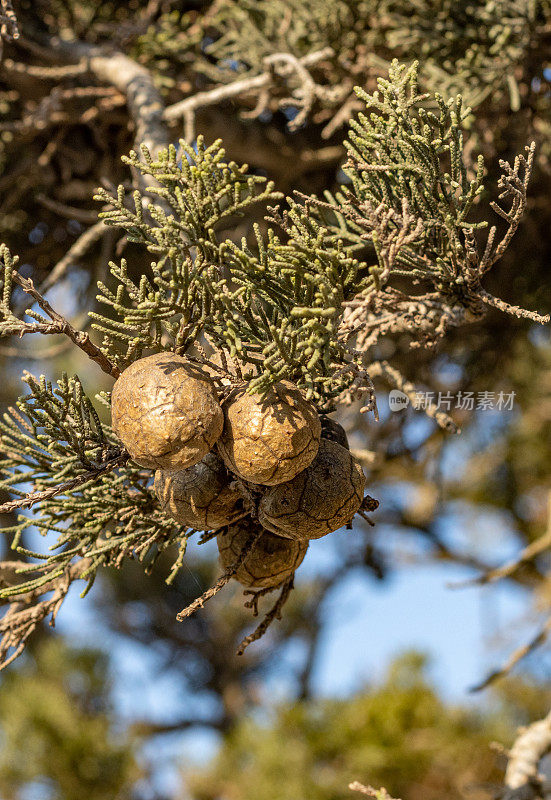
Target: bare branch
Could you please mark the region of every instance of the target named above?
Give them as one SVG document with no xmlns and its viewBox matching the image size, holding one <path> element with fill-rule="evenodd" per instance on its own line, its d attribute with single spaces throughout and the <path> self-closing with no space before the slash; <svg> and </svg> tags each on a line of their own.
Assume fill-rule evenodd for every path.
<svg viewBox="0 0 551 800">
<path fill-rule="evenodd" d="M 126 96 L 129 113 L 134 123 L 135 129 L 134 139 L 136 148 L 142 143 L 146 145 L 152 154 L 156 154 L 161 149 L 166 147 L 170 141 L 168 131 L 163 120 L 164 103 L 149 71 L 141 65 L 121 52 L 102 48 L 79 41 L 67 42 L 54 39 L 53 44 L 55 49 L 65 54 L 68 59 L 75 60 L 80 64 L 85 64 L 88 71 L 92 72 L 99 80 L 115 87 Z"/>
<path fill-rule="evenodd" d="M 51 287 L 62 279 L 71 265 L 79 258 L 86 253 L 88 249 L 110 229 L 102 220 L 93 225 L 82 234 L 73 244 L 66 253 L 54 267 L 40 286 L 40 290 L 41 294 L 45 294 Z"/>
<path fill-rule="evenodd" d="M 551 617 L 549 617 L 534 637 L 527 643 L 516 649 L 502 667 L 492 672 L 480 683 L 470 689 L 471 692 L 476 692 L 486 688 L 500 678 L 506 675 L 523 659 L 530 654 L 541 645 L 546 642 L 551 632 Z"/>
<path fill-rule="evenodd" d="M 85 578 L 92 565 L 91 559 L 82 559 L 64 569 L 63 574 L 50 582 L 44 584 L 35 592 L 28 592 L 14 598 L 0 621 L 0 671 L 12 663 L 23 651 L 28 638 L 45 618 L 51 616 L 50 625 L 54 626 L 56 617 L 73 581 Z M 52 597 L 36 603 L 35 598 L 53 590 Z"/>
<path fill-rule="evenodd" d="M 259 526 L 258 530 L 253 530 L 244 545 L 236 560 L 222 575 L 213 586 L 208 589 L 192 603 L 177 614 L 177 619 L 180 621 L 188 617 L 198 609 L 203 608 L 204 604 L 218 593 L 235 575 L 251 550 L 253 549 L 257 542 L 264 533 L 263 529 Z"/>
<path fill-rule="evenodd" d="M 47 315 L 53 321 L 49 323 L 26 323 L 14 318 L 2 325 L 2 334 L 7 335 L 16 334 L 23 335 L 27 333 L 62 334 L 67 336 L 93 361 L 98 364 L 103 371 L 115 378 L 119 376 L 120 372 L 119 368 L 105 356 L 101 349 L 94 344 L 86 332 L 75 329 L 62 315 L 55 311 L 49 303 L 35 287 L 32 280 L 24 278 L 17 270 L 13 270 L 12 275 L 14 283 L 21 287 L 25 293 L 29 295 Z"/>
<path fill-rule="evenodd" d="M 2 69 L 9 73 L 10 72 L 22 74 L 40 79 L 58 81 L 67 78 L 77 77 L 88 72 L 88 69 L 85 63 L 75 65 L 55 66 L 40 66 L 24 63 L 16 62 L 11 59 L 5 59 L 2 63 Z"/>
<path fill-rule="evenodd" d="M 491 268 L 502 256 L 508 247 L 523 217 L 527 203 L 527 190 L 533 168 L 536 144 L 533 142 L 526 148 L 527 156 L 521 155 L 517 156 L 512 167 L 507 161 L 500 160 L 500 165 L 504 172 L 497 183 L 500 190 L 499 200 L 511 200 L 511 207 L 506 211 L 494 201 L 490 204 L 493 210 L 507 222 L 508 226 L 506 233 L 499 244 L 492 250 L 495 231 L 490 231 L 489 242 L 479 266 L 479 270 L 482 275 Z"/>
<path fill-rule="evenodd" d="M 352 791 L 374 798 L 374 800 L 394 800 L 385 788 L 382 787 L 378 790 L 371 786 L 364 785 L 357 781 L 350 783 L 348 788 Z"/>
<path fill-rule="evenodd" d="M 547 324 L 550 320 L 550 315 L 541 315 L 537 313 L 517 306 L 513 306 L 500 299 L 493 296 L 481 288 L 477 290 L 477 294 L 483 302 L 506 313 L 511 314 L 519 318 L 524 318 L 542 324 Z"/>
<path fill-rule="evenodd" d="M 180 118 L 184 119 L 186 123 L 186 140 L 191 141 L 195 138 L 194 123 L 195 113 L 197 109 L 215 105 L 225 100 L 252 93 L 260 95 L 274 83 L 274 69 L 278 62 L 284 62 L 289 63 L 289 59 L 293 59 L 292 67 L 301 79 L 303 95 L 292 95 L 296 101 L 306 113 L 311 106 L 315 92 L 313 81 L 306 68 L 315 64 L 324 59 L 333 55 L 333 49 L 325 48 L 297 59 L 287 53 L 275 54 L 266 59 L 267 70 L 261 74 L 239 80 L 229 84 L 216 87 L 209 91 L 197 93 L 166 108 L 163 114 L 163 118 L 168 121 Z"/>
<path fill-rule="evenodd" d="M 96 223 L 98 218 L 97 212 L 80 208 L 57 201 L 43 194 L 36 194 L 36 201 L 46 208 L 66 218 L 80 222 L 87 225 L 92 225 Z"/>
<path fill-rule="evenodd" d="M 547 528 L 545 532 L 540 538 L 526 546 L 522 551 L 519 556 L 502 566 L 487 571 L 473 579 L 456 584 L 454 584 L 454 588 L 459 586 L 482 585 L 495 582 L 511 576 L 522 566 L 530 562 L 537 556 L 551 547 L 551 491 L 548 497 L 548 517 Z"/>
<path fill-rule="evenodd" d="M 286 602 L 294 586 L 294 573 L 290 578 L 286 580 L 282 586 L 280 594 L 276 602 L 270 611 L 266 615 L 262 621 L 257 627 L 254 632 L 243 639 L 235 653 L 239 656 L 243 655 L 247 647 L 255 641 L 259 640 L 265 634 L 272 622 L 277 619 L 281 619 L 281 615 L 282 609 Z"/>
<path fill-rule="evenodd" d="M 551 711 L 545 718 L 533 723 L 525 728 L 520 728 L 518 736 L 509 752 L 509 759 L 505 775 L 505 785 L 507 789 L 503 796 L 504 800 L 531 800 L 536 798 L 543 797 L 542 784 L 545 778 L 538 770 L 539 763 L 544 756 L 551 751 Z"/>
</svg>

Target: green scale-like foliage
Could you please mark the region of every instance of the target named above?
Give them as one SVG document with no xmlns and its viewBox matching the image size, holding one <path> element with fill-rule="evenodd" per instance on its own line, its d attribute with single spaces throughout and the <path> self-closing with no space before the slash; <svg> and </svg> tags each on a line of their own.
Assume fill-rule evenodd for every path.
<svg viewBox="0 0 551 800">
<path fill-rule="evenodd" d="M 393 212 L 396 219 L 402 217 L 405 203 L 409 215 L 421 228 L 411 245 L 402 247 L 397 254 L 395 274 L 403 272 L 412 277 L 430 279 L 434 282 L 452 282 L 461 275 L 467 261 L 464 234 L 486 226 L 486 222 L 475 223 L 468 220 L 473 203 L 484 191 L 482 180 L 484 165 L 482 157 L 478 159 L 476 175 L 469 176 L 463 156 L 463 121 L 470 116 L 470 109 L 463 109 L 461 96 L 445 101 L 438 93 L 432 96 L 418 91 L 416 64 L 409 68 L 393 63 L 388 78 L 378 80 L 378 92 L 370 96 L 360 88 L 356 90 L 370 114 L 359 113 L 357 120 L 352 120 L 346 147 L 349 156 L 343 170 L 351 182 L 333 197 L 327 195 L 339 223 L 333 226 L 335 236 L 346 238 L 354 247 L 365 247 L 366 242 L 372 242 L 382 268 L 376 224 L 379 208 Z"/>
<path fill-rule="evenodd" d="M 185 532 L 158 509 L 151 487 L 151 474 L 129 463 L 108 426 L 102 426 L 89 398 L 84 393 L 78 377 L 62 377 L 56 387 L 43 377 L 38 380 L 27 374 L 24 378 L 31 392 L 5 414 L 0 425 L 4 455 L 0 463 L 1 485 L 17 497 L 25 497 L 25 488 L 31 483 L 35 492 L 45 493 L 40 502 L 40 513 L 34 517 L 20 514 L 17 524 L 2 530 L 14 534 L 13 547 L 21 554 L 48 562 L 48 572 L 27 582 L 26 589 L 31 591 L 62 575 L 75 556 L 85 553 L 91 562 L 82 577 L 93 580 L 98 566 L 113 563 L 113 557 L 141 545 L 139 553 L 142 559 L 153 555 L 151 547 L 155 542 L 155 555 L 176 539 L 185 540 Z M 32 527 L 44 536 L 51 533 L 57 536 L 55 543 L 46 554 L 28 550 L 21 542 L 22 533 Z M 18 586 L 4 589 L 3 598 L 20 593 Z"/>
<path fill-rule="evenodd" d="M 251 382 L 251 390 L 261 391 L 280 379 L 289 378 L 305 389 L 307 395 L 321 402 L 329 400 L 346 388 L 346 384 L 336 378 L 335 373 L 346 361 L 346 351 L 338 339 L 338 328 L 344 300 L 353 295 L 360 285 L 357 281 L 359 262 L 349 254 L 340 242 L 330 246 L 327 230 L 308 218 L 301 207 L 293 204 L 289 213 L 277 219 L 289 238 L 284 242 L 270 229 L 266 244 L 257 236 L 259 255 L 252 254 L 244 241 L 240 248 L 228 242 L 228 266 L 235 289 L 220 296 L 234 325 L 228 325 L 225 334 L 220 328 L 212 330 L 215 335 L 222 334 L 232 354 L 262 366 L 262 373 Z"/>
<path fill-rule="evenodd" d="M 111 264 L 111 272 L 119 286 L 113 290 L 100 283 L 99 301 L 113 308 L 115 318 L 93 313 L 94 327 L 104 333 L 103 350 L 121 369 L 147 350 L 167 348 L 184 353 L 204 332 L 216 348 L 223 349 L 251 370 L 250 390 L 264 392 L 282 378 L 294 381 L 321 404 L 345 390 L 347 381 L 335 377 L 335 372 L 346 363 L 346 351 L 338 342 L 337 332 L 343 302 L 361 288 L 357 280 L 359 263 L 339 241 L 330 244 L 328 231 L 307 215 L 307 210 L 291 201 L 291 210 L 283 216 L 273 209 L 280 235 L 269 229 L 265 241 L 256 227 L 256 246 L 253 251 L 244 239 L 240 247 L 230 240 L 218 241 L 217 230 L 227 219 L 248 209 L 254 203 L 278 197 L 270 183 L 256 194 L 255 187 L 265 179 L 248 176 L 244 167 L 226 163 L 219 141 L 206 149 L 199 139 L 196 152 L 181 141 L 181 155 L 172 147 L 153 160 L 145 147 L 142 160 L 133 152 L 127 162 L 152 179 L 152 191 L 165 205 L 146 205 L 138 191 L 134 194 L 132 210 L 128 209 L 122 188 L 116 201 L 103 191 L 97 197 L 114 205 L 114 210 L 101 213 L 108 224 L 124 227 L 130 240 L 144 244 L 159 259 L 153 263 L 151 277 L 143 276 L 138 286 L 128 276 L 127 263 Z"/>
<path fill-rule="evenodd" d="M 249 209 L 253 203 L 277 197 L 270 183 L 258 194 L 255 186 L 265 183 L 264 179 L 247 174 L 247 167 L 225 162 L 219 141 L 207 148 L 200 139 L 196 152 L 182 141 L 180 153 L 172 146 L 154 161 L 146 148 L 142 148 L 143 161 L 134 151 L 126 161 L 144 175 L 152 178 L 151 194 L 159 196 L 159 203 L 146 203 L 139 191 L 133 194 L 133 209 L 128 208 L 122 186 L 116 200 L 103 190 L 98 190 L 98 198 L 114 205 L 114 210 L 102 214 L 107 224 L 124 228 L 130 241 L 141 243 L 157 258 L 149 278 L 144 275 L 136 286 L 128 276 L 125 263 L 109 265 L 117 286 L 113 291 L 100 282 L 98 301 L 113 307 L 115 319 L 92 313 L 94 327 L 104 334 L 103 349 L 117 365 L 125 366 L 136 358 L 147 348 L 160 348 L 163 335 L 168 336 L 174 348 L 184 347 L 196 338 L 213 312 L 213 301 L 222 284 L 224 272 L 221 243 L 217 239 L 217 229 L 232 217 Z"/>
<path fill-rule="evenodd" d="M 163 17 L 158 27 L 153 27 L 137 42 L 136 51 L 157 71 L 160 84 L 168 84 L 172 65 L 193 63 L 194 69 L 216 82 L 232 82 L 238 77 L 263 71 L 266 58 L 276 53 L 291 53 L 298 58 L 328 46 L 334 51 L 331 67 L 326 70 L 329 86 L 324 101 L 339 103 L 339 83 L 352 73 L 366 78 L 390 65 L 389 53 L 403 61 L 419 58 L 423 61 L 423 83 L 450 96 L 461 91 L 469 105 L 475 107 L 506 102 L 514 112 L 520 107 L 521 97 L 515 73 L 530 57 L 551 16 L 551 5 L 548 0 L 486 0 L 474 3 L 466 0 L 325 0 L 305 4 L 295 0 L 282 2 L 277 0 L 223 0 L 212 5 L 211 12 L 196 20 L 192 15 L 172 12 Z"/>
</svg>

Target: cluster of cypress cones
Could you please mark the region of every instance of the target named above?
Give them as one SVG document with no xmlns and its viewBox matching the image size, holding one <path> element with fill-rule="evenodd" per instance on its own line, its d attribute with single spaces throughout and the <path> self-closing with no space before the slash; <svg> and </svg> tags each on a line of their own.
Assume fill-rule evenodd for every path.
<svg viewBox="0 0 551 800">
<path fill-rule="evenodd" d="M 119 376 L 112 393 L 112 427 L 136 463 L 155 471 L 154 488 L 163 510 L 181 524 L 199 531 L 216 531 L 221 564 L 227 570 L 235 564 L 248 541 L 257 540 L 238 568 L 234 577 L 247 589 L 271 589 L 290 579 L 304 558 L 310 539 L 319 538 L 347 524 L 362 505 L 366 477 L 350 453 L 343 428 L 331 419 L 320 415 L 294 384 L 282 380 L 264 397 L 249 393 L 245 383 L 230 390 L 220 401 L 215 385 L 205 371 L 180 355 L 164 352 L 136 360 Z"/>
</svg>

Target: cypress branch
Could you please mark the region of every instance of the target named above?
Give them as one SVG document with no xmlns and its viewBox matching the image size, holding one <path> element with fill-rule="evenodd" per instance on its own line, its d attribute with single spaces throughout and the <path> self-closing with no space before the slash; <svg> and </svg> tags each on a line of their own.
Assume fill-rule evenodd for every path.
<svg viewBox="0 0 551 800">
<path fill-rule="evenodd" d="M 17 261 L 4 245 L 0 252 L 4 265 L 0 288 L 0 335 L 62 334 L 114 379 L 125 367 L 145 354 L 164 350 L 184 354 L 207 368 L 220 392 L 246 380 L 249 391 L 265 394 L 281 379 L 293 381 L 322 413 L 361 398 L 364 411 L 378 412 L 369 369 L 410 394 L 415 390 L 391 365 L 379 360 L 373 349 L 383 336 L 408 334 L 411 347 L 438 342 L 448 329 L 481 316 L 487 304 L 540 322 L 546 319 L 493 298 L 480 285 L 485 272 L 503 255 L 524 214 L 535 147 L 503 167 L 497 211 L 508 225 L 500 241 L 493 227 L 483 241 L 485 222 L 473 221 L 473 208 L 482 198 L 483 161 L 471 173 L 464 158 L 464 127 L 470 113 L 459 96 L 449 100 L 418 90 L 418 64 L 406 66 L 394 62 L 373 95 L 356 89 L 366 111 L 351 121 L 344 170 L 349 182 L 324 199 L 299 195 L 285 198 L 285 206 L 267 206 L 268 229 L 238 243 L 222 237 L 220 231 L 261 204 L 282 200 L 273 185 L 226 158 L 220 142 L 207 146 L 199 136 L 195 148 L 183 141 L 153 155 L 144 145 L 125 162 L 141 174 L 146 189 L 129 197 L 121 186 L 114 197 L 101 188 L 96 198 L 110 207 L 99 216 L 149 252 L 154 259 L 147 274 L 133 280 L 126 261 L 110 264 L 110 276 L 98 285 L 98 300 L 107 313 L 90 312 L 100 345 L 70 325 L 17 269 Z M 72 580 L 85 577 L 88 589 L 101 565 L 119 566 L 127 558 L 138 559 L 147 569 L 167 547 L 177 550 L 168 583 L 182 567 L 189 532 L 160 511 L 150 473 L 132 462 L 85 392 L 78 377 L 62 375 L 58 383 L 24 374 L 29 392 L 1 420 L 0 486 L 15 498 L 0 507 L 0 512 L 33 506 L 5 530 L 14 534 L 13 548 L 24 557 L 38 559 L 31 575 L 22 571 L 20 583 L 0 587 L 0 598 L 11 603 L 0 645 L 0 661 L 9 662 L 39 621 L 57 613 Z M 23 532 L 32 527 L 56 540 L 44 554 L 31 551 L 23 543 Z M 264 623 L 243 645 L 254 640 L 277 615 L 291 587 L 290 581 Z M 38 306 L 16 314 L 13 295 L 22 291 Z M 233 576 L 231 572 L 207 593 L 208 598 Z M 96 401 L 109 407 L 109 394 L 101 394 Z M 56 586 L 51 602 L 38 599 Z M 437 420 L 452 430 L 453 422 L 443 415 Z"/>
</svg>

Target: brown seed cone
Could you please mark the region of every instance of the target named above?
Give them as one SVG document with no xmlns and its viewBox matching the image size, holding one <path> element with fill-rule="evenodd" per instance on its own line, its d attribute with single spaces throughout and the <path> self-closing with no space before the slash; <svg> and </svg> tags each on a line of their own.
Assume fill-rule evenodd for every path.
<svg viewBox="0 0 551 800">
<path fill-rule="evenodd" d="M 360 466 L 347 450 L 335 442 L 322 439 L 317 457 L 310 466 L 291 481 L 271 488 L 264 493 L 259 506 L 259 520 L 264 527 L 281 536 L 302 540 L 319 538 L 341 527 L 351 520 L 362 502 L 366 479 Z"/>
<path fill-rule="evenodd" d="M 325 415 L 320 416 L 321 426 L 321 438 L 324 439 L 336 442 L 348 450 L 350 449 L 348 439 L 344 428 L 335 420 Z"/>
<path fill-rule="evenodd" d="M 167 352 L 163 352 L 140 359 L 124 370 L 114 385 L 112 395 L 112 423 L 114 431 L 135 461 L 142 466 L 153 469 L 184 469 L 199 462 L 220 436 L 223 426 L 223 414 L 210 378 L 183 357 Z"/>
<path fill-rule="evenodd" d="M 247 393 L 244 387 L 232 392 L 222 404 L 225 419 L 223 433 L 216 445 L 225 463 L 231 471 L 253 484 L 274 485 L 290 480 L 310 464 L 318 451 L 321 429 L 318 415 L 312 404 L 305 400 L 300 391 L 291 382 L 283 381 L 274 386 L 265 398 Z"/>
<path fill-rule="evenodd" d="M 191 528 L 204 531 L 214 530 L 229 525 L 244 516 L 248 510 L 241 494 L 231 485 L 233 478 L 228 473 L 222 460 L 214 453 L 210 451 L 200 462 L 180 472 L 157 470 L 155 474 L 154 488 L 163 510 L 177 521 Z"/>
<path fill-rule="evenodd" d="M 286 539 L 265 531 L 257 541 L 254 547 L 249 553 L 235 575 L 235 579 L 247 588 L 261 589 L 277 587 L 290 577 L 302 562 L 308 547 L 308 543 Z M 219 533 L 217 537 L 220 563 L 224 570 L 229 569 L 236 561 L 253 530 L 258 527 L 258 523 L 248 518 Z"/>
</svg>

